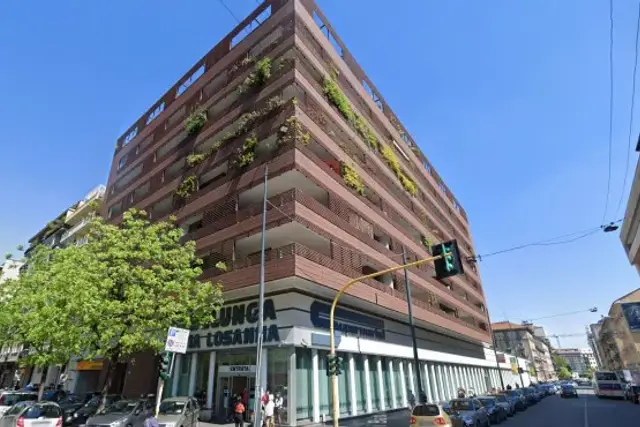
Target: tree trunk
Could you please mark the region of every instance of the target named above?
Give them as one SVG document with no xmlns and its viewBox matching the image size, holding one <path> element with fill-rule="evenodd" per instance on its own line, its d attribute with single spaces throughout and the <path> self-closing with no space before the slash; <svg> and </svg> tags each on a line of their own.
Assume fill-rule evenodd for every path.
<svg viewBox="0 0 640 427">
<path fill-rule="evenodd" d="M 109 390 L 113 382 L 113 377 L 116 371 L 116 366 L 120 357 L 120 351 L 116 350 L 112 355 L 108 361 L 107 371 L 106 375 L 106 379 L 103 387 L 101 393 L 101 399 L 98 411 L 102 411 L 106 405 L 106 398 L 109 392 Z"/>
</svg>

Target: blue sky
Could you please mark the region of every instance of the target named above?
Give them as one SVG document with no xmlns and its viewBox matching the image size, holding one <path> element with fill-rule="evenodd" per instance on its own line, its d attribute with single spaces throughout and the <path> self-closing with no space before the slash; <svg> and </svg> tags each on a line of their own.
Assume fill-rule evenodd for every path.
<svg viewBox="0 0 640 427">
<path fill-rule="evenodd" d="M 349 48 L 468 212 L 478 254 L 598 226 L 603 215 L 607 178 L 608 104 L 608 1 L 542 0 L 534 2 L 494 1 L 408 1 L 320 0 L 319 4 Z M 25 241 L 49 220 L 106 179 L 116 139 L 211 47 L 237 24 L 218 1 L 194 0 L 180 6 L 170 0 L 95 2 L 72 0 L 65 2 L 1 2 L 0 7 L 0 143 L 2 147 L 0 230 L 0 250 L 4 252 Z M 577 333 L 607 310 L 611 301 L 638 286 L 638 276 L 627 262 L 617 234 L 598 234 L 569 245 L 529 249 L 485 259 L 480 266 L 492 318 L 518 321 L 598 306 L 600 313 L 562 317 L 541 322 L 549 333 Z M 615 100 L 612 190 L 608 220 L 613 220 L 622 185 L 626 156 L 637 2 L 617 0 L 615 14 Z M 243 18 L 256 6 L 255 0 L 226 0 L 236 16 Z M 563 346 L 585 345 L 584 337 L 562 339 Z M 627 188 L 622 207 L 615 218 L 623 216 Z M 638 156 L 633 151 L 631 175 Z"/>
</svg>

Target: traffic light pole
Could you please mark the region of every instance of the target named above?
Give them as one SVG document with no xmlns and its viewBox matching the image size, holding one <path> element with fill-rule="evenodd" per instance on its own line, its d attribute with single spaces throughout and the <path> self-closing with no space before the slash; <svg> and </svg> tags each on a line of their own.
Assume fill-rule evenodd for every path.
<svg viewBox="0 0 640 427">
<path fill-rule="evenodd" d="M 420 265 L 428 262 L 442 259 L 446 257 L 453 256 L 452 254 L 444 254 L 418 260 L 410 263 L 396 266 L 367 275 L 361 276 L 351 280 L 344 285 L 337 293 L 331 305 L 329 322 L 330 324 L 330 358 L 335 358 L 336 355 L 334 319 L 336 306 L 341 296 L 353 285 L 363 280 L 377 277 L 386 274 Z M 334 371 L 331 376 L 332 406 L 332 422 L 334 427 L 339 427 L 339 404 L 338 381 L 338 377 Z"/>
<path fill-rule="evenodd" d="M 418 389 L 418 401 L 423 404 L 427 403 L 426 394 L 423 389 L 422 376 L 419 359 L 414 319 L 412 313 L 412 304 L 410 282 L 408 278 L 408 271 L 405 267 L 404 272 L 404 276 L 406 296 L 407 300 L 408 314 L 413 349 L 414 363 Z M 406 251 L 403 245 L 402 250 L 402 260 L 403 264 L 406 264 Z"/>
<path fill-rule="evenodd" d="M 159 375 L 155 406 L 155 416 L 157 417 L 159 412 L 160 402 L 161 404 L 162 397 L 164 390 L 165 381 L 161 375 Z M 170 352 L 171 358 L 171 363 L 170 361 L 168 376 L 171 377 L 174 365 L 175 359 L 175 353 Z"/>
</svg>

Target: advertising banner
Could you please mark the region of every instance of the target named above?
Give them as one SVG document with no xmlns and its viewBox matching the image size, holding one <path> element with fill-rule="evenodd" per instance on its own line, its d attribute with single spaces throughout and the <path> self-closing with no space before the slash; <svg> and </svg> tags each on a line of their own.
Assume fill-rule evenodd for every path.
<svg viewBox="0 0 640 427">
<path fill-rule="evenodd" d="M 631 332 L 636 332 L 640 331 L 640 302 L 633 302 L 629 303 L 622 303 L 621 308 L 628 325 Z"/>
<path fill-rule="evenodd" d="M 517 374 L 519 372 L 518 369 L 518 363 L 517 358 L 511 356 L 510 361 L 512 372 Z"/>
</svg>

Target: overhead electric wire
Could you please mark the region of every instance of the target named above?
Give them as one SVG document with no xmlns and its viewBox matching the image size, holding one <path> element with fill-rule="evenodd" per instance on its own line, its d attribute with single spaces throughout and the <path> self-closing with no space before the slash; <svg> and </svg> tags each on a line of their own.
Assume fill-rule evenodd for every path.
<svg viewBox="0 0 640 427">
<path fill-rule="evenodd" d="M 631 98 L 630 113 L 628 133 L 628 140 L 627 155 L 622 188 L 614 217 L 617 217 L 622 204 L 625 193 L 625 190 L 627 182 L 632 148 L 634 144 L 634 138 L 632 138 L 633 125 L 634 121 L 635 100 L 636 94 L 637 73 L 640 47 L 640 1 L 638 4 L 638 14 L 636 24 L 635 51 L 635 55 L 632 78 L 632 85 Z"/>
<path fill-rule="evenodd" d="M 515 251 L 534 246 L 550 246 L 571 243 L 590 236 L 600 231 L 605 229 L 606 226 L 603 225 L 596 227 L 558 236 L 551 238 L 539 241 L 524 244 L 493 252 L 473 256 L 471 261 L 481 261 L 485 258 L 497 255 Z M 622 218 L 618 220 L 609 224 L 611 225 L 621 222 Z M 565 240 L 557 241 L 560 239 L 567 239 Z"/>
<path fill-rule="evenodd" d="M 614 57 L 613 53 L 614 43 L 614 31 L 613 8 L 613 0 L 609 0 L 609 19 L 610 23 L 609 40 L 609 78 L 610 82 L 609 107 L 609 126 L 608 149 L 608 170 L 607 187 L 604 212 L 601 222 L 604 223 L 607 217 L 610 194 L 611 184 L 612 160 L 613 130 L 613 117 L 614 95 Z"/>
<path fill-rule="evenodd" d="M 225 0 L 219 0 L 220 4 L 224 7 L 235 20 L 239 23 L 241 22 L 239 19 L 233 12 L 226 4 L 224 1 Z"/>
</svg>

